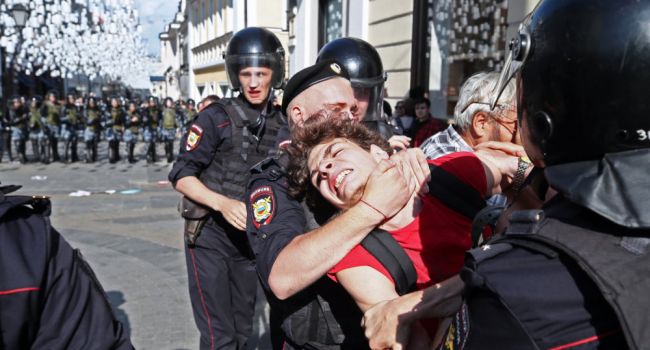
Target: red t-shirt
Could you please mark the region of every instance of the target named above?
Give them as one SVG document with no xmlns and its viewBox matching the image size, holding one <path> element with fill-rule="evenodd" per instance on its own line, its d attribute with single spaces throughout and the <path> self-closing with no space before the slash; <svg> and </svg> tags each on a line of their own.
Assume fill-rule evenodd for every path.
<svg viewBox="0 0 650 350">
<path fill-rule="evenodd" d="M 417 289 L 422 289 L 451 277 L 459 272 L 463 264 L 465 251 L 471 248 L 471 220 L 447 207 L 436 198 L 430 195 L 421 196 L 422 204 L 421 211 L 413 221 L 403 228 L 390 232 L 411 259 L 417 273 Z M 456 152 L 427 162 L 441 167 L 448 172 L 456 176 L 462 181 L 473 187 L 483 195 L 487 192 L 487 184 L 484 169 L 481 162 L 474 154 L 467 152 Z M 372 267 L 383 274 L 392 281 L 390 274 L 377 259 L 362 247 L 358 245 L 327 273 L 332 279 L 336 280 L 335 273 L 352 267 L 365 266 Z"/>
<path fill-rule="evenodd" d="M 447 125 L 440 120 L 439 120 L 432 117 L 427 121 L 422 124 L 418 124 L 412 143 L 412 147 L 419 147 L 427 139 L 433 135 L 447 128 Z"/>
</svg>

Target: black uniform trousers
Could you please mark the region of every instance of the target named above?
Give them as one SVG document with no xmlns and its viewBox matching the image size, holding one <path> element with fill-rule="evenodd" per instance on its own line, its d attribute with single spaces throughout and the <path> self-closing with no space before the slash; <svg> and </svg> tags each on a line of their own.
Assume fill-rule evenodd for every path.
<svg viewBox="0 0 650 350">
<path fill-rule="evenodd" d="M 257 286 L 257 275 L 244 230 L 240 231 L 231 226 L 219 212 L 213 215 L 201 231 L 194 247 L 185 247 L 189 289 L 195 322 L 201 334 L 200 349 L 245 349 L 247 341 L 252 332 Z"/>
</svg>

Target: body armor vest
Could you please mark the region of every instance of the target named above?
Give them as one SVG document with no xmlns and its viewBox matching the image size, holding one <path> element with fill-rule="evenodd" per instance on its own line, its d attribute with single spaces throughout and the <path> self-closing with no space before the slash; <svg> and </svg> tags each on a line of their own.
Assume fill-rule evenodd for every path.
<svg viewBox="0 0 650 350">
<path fill-rule="evenodd" d="M 65 115 L 66 117 L 66 123 L 72 126 L 76 126 L 78 124 L 77 109 L 75 105 L 66 105 Z"/>
<path fill-rule="evenodd" d="M 120 108 L 112 108 L 110 113 L 111 113 L 112 128 L 116 131 L 123 131 L 124 129 L 124 113 L 122 109 Z"/>
<path fill-rule="evenodd" d="M 46 103 L 45 101 L 46 115 L 46 120 L 49 125 L 59 125 L 60 123 L 60 114 L 61 110 L 60 107 L 48 101 Z"/>
<path fill-rule="evenodd" d="M 592 212 L 565 199 L 559 195 L 541 210 L 529 210 L 513 212 L 505 235 L 488 242 L 494 252 L 507 251 L 514 246 L 539 253 L 550 259 L 561 259 L 565 256 L 577 264 L 595 285 L 617 319 L 628 347 L 632 349 L 644 349 L 650 342 L 650 333 L 648 329 L 649 316 L 647 311 L 650 306 L 647 297 L 647 292 L 650 287 L 650 232 L 646 229 L 631 229 L 617 225 Z M 512 309 L 514 302 L 500 295 L 498 289 L 493 291 Z M 523 306 L 526 310 L 543 307 L 539 304 Z M 614 334 L 614 341 L 621 345 L 620 334 Z M 550 293 L 556 287 L 551 283 L 548 288 Z"/>
<path fill-rule="evenodd" d="M 261 117 L 260 112 L 250 108 L 240 97 L 231 99 L 222 99 L 210 106 L 214 113 L 223 113 L 227 115 L 230 121 L 230 126 L 231 133 L 230 137 L 225 137 L 220 146 L 216 151 L 214 158 L 208 167 L 201 173 L 200 180 L 210 189 L 234 199 L 242 200 L 248 180 L 248 172 L 251 167 L 263 160 L 275 151 L 275 143 L 281 124 L 281 119 L 276 111 Z M 254 129 L 250 126 L 261 118 L 263 122 Z"/>
<path fill-rule="evenodd" d="M 143 116 L 143 127 L 147 128 L 156 129 L 157 129 L 159 120 L 159 111 L 157 107 L 147 107 Z"/>
<path fill-rule="evenodd" d="M 192 109 L 187 111 L 186 114 L 185 126 L 188 127 L 194 121 L 198 114 L 196 111 L 197 110 Z"/>
<path fill-rule="evenodd" d="M 11 121 L 14 127 L 16 127 L 22 129 L 27 129 L 29 125 L 29 119 L 28 112 L 23 108 L 25 107 L 21 107 L 17 110 L 13 110 L 13 108 L 10 112 Z"/>
<path fill-rule="evenodd" d="M 38 131 L 42 130 L 43 126 L 42 120 L 41 119 L 41 115 L 40 111 L 36 108 L 30 108 L 29 117 L 29 129 L 32 131 Z"/>
<path fill-rule="evenodd" d="M 141 120 L 140 115 L 136 112 L 127 112 L 127 119 L 126 124 L 131 132 L 134 133 L 138 133 Z"/>
<path fill-rule="evenodd" d="M 89 108 L 88 108 L 86 112 L 86 117 L 85 126 L 90 129 L 94 132 L 99 132 L 100 128 L 100 113 L 97 109 Z"/>
<path fill-rule="evenodd" d="M 170 108 L 164 108 L 162 114 L 162 125 L 164 129 L 172 129 L 176 127 L 175 114 L 175 113 L 174 109 Z"/>
<path fill-rule="evenodd" d="M 528 218 L 534 217 L 538 220 L 522 220 L 507 231 L 508 235 L 540 242 L 564 253 L 578 263 L 596 285 L 615 313 L 629 347 L 633 349 L 645 348 L 650 342 L 650 333 L 648 329 L 650 303 L 646 295 L 650 287 L 650 232 L 646 229 L 631 229 L 616 225 L 570 202 L 558 200 L 551 206 L 543 211 L 537 211 L 537 215 L 524 215 L 519 217 Z"/>
</svg>

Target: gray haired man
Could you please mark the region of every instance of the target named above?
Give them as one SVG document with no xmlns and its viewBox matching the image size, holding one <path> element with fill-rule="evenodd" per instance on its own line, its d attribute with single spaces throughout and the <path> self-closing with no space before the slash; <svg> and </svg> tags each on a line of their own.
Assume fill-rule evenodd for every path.
<svg viewBox="0 0 650 350">
<path fill-rule="evenodd" d="M 490 107 L 490 95 L 499 78 L 499 74 L 495 72 L 482 72 L 469 77 L 461 88 L 458 102 L 454 110 L 455 124 L 427 139 L 420 147 L 429 159 L 434 159 L 450 153 L 461 151 L 473 151 L 473 147 L 484 142 L 490 141 L 509 142 L 517 144 L 521 144 L 516 122 L 517 116 L 515 99 L 516 95 L 516 88 L 513 81 L 510 82 L 492 111 Z"/>
</svg>

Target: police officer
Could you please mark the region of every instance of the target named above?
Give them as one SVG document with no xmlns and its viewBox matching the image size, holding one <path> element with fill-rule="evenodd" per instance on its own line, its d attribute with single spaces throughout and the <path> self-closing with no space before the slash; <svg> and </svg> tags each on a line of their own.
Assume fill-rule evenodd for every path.
<svg viewBox="0 0 650 350">
<path fill-rule="evenodd" d="M 166 97 L 164 100 L 164 105 L 162 115 L 161 133 L 165 148 L 165 153 L 168 163 L 171 163 L 173 160 L 173 144 L 175 139 L 177 123 L 176 122 L 176 117 L 177 115 L 175 106 L 173 101 L 171 97 Z"/>
<path fill-rule="evenodd" d="M 28 132 L 29 118 L 28 111 L 23 104 L 20 97 L 16 96 L 11 99 L 11 108 L 9 112 L 9 120 L 11 128 L 11 140 L 17 153 L 18 153 L 19 160 L 22 164 L 27 163 L 26 150 L 26 141 L 28 137 Z"/>
<path fill-rule="evenodd" d="M 650 58 L 650 38 L 646 35 L 644 23 L 650 22 L 650 3 L 633 1 L 544 0 L 524 22 L 511 46 L 512 50 L 502 75 L 500 88 L 515 75 L 521 91 L 518 103 L 523 145 L 536 167 L 544 168 L 546 180 L 559 194 L 545 203 L 542 210 L 513 212 L 505 237 L 491 243 L 493 254 L 471 253 L 463 277 L 466 284 L 468 316 L 494 312 L 494 317 L 476 317 L 467 337 L 469 349 L 492 342 L 495 348 L 567 348 L 578 343 L 585 348 L 614 349 L 646 347 L 650 340 L 650 325 L 639 316 L 648 309 L 646 293 L 650 285 L 648 244 L 650 181 L 645 175 L 650 154 L 648 106 L 642 89 L 650 83 L 647 63 Z M 501 338 L 495 330 L 497 323 L 511 325 L 509 338 Z M 511 267 L 506 277 L 500 274 L 506 266 Z M 516 293 L 509 292 L 514 285 L 521 286 Z M 607 84 L 595 84 L 594 79 Z"/>
<path fill-rule="evenodd" d="M 185 135 L 189 127 L 194 121 L 197 117 L 198 113 L 195 106 L 195 101 L 192 99 L 188 99 L 185 104 L 185 119 L 184 117 L 185 123 L 181 125 L 182 129 L 181 135 Z"/>
<path fill-rule="evenodd" d="M 358 307 L 341 287 L 324 276 L 384 218 L 371 208 L 363 205 L 356 205 L 325 224 L 331 212 L 309 212 L 301 202 L 289 195 L 285 170 L 287 159 L 285 152 L 282 156 L 265 160 L 253 169 L 246 196 L 249 213 L 247 231 L 251 245 L 256 255 L 256 267 L 271 305 L 272 330 L 281 322 L 286 344 L 274 344 L 274 348 L 301 349 L 365 349 L 367 344 L 359 324 L 361 317 Z M 334 60 L 322 60 L 316 64 L 297 73 L 288 81 L 284 94 L 282 108 L 292 124 L 292 130 L 297 130 L 315 113 L 327 116 L 357 119 L 353 115 L 357 107 L 346 69 Z M 364 198 L 376 208 L 389 215 L 400 209 L 407 200 L 407 195 L 412 194 L 396 167 L 386 162 L 376 169 L 364 192 Z M 422 153 L 421 160 L 427 165 Z"/>
<path fill-rule="evenodd" d="M 35 196 L 6 196 L 20 186 L 1 186 L 0 191 L 0 264 L 0 323 L 0 349 L 25 349 L 29 348 L 48 349 L 133 349 L 127 332 L 115 317 L 102 287 L 91 269 L 78 250 L 73 249 L 51 225 L 48 216 L 51 211 L 49 198 Z"/>
<path fill-rule="evenodd" d="M 126 118 L 126 128 L 124 132 L 124 140 L 126 145 L 128 158 L 129 163 L 135 163 L 134 150 L 136 144 L 139 136 L 139 131 L 141 123 L 141 119 L 136 102 L 132 101 L 133 102 L 129 102 L 128 107 Z"/>
<path fill-rule="evenodd" d="M 523 23 L 511 45 L 511 50 L 492 101 L 493 106 L 510 79 L 516 78 L 518 89 L 518 117 L 523 144 L 535 167 L 542 168 L 547 185 L 558 192 L 541 190 L 539 196 L 546 201 L 541 209 L 512 212 L 506 234 L 469 253 L 461 276 L 464 283 L 465 304 L 457 314 L 444 345 L 450 349 L 644 349 L 650 344 L 650 325 L 647 320 L 650 258 L 648 251 L 650 224 L 650 180 L 646 175 L 650 154 L 648 106 L 643 88 L 650 83 L 650 71 L 646 70 L 650 54 L 650 41 L 644 25 L 650 21 L 650 3 L 633 1 L 581 0 L 543 0 Z M 387 311 L 394 308 L 387 304 L 372 318 L 376 320 L 405 317 Z M 393 347 L 390 341 L 375 344 L 378 348 Z M 377 330 L 377 338 L 390 332 Z M 527 166 L 524 162 L 519 164 L 522 173 Z"/>
<path fill-rule="evenodd" d="M 110 100 L 110 110 L 108 114 L 108 117 L 106 133 L 106 139 L 109 143 L 109 163 L 115 163 L 120 160 L 119 151 L 119 143 L 124 132 L 124 127 L 126 120 L 126 114 L 120 103 L 120 99 L 117 97 L 112 97 Z"/>
<path fill-rule="evenodd" d="M 225 56 L 228 78 L 233 89 L 239 91 L 239 96 L 213 103 L 200 112 L 190 128 L 169 177 L 176 189 L 205 210 L 207 221 L 202 228 L 192 229 L 191 218 L 200 218 L 199 209 L 189 201 L 183 201 L 183 215 L 186 219 L 186 254 L 190 291 L 195 321 L 201 332 L 201 349 L 244 349 L 251 334 L 257 283 L 253 258 L 244 230 L 246 223 L 246 207 L 243 202 L 248 169 L 269 155 L 273 148 L 282 120 L 269 105 L 273 90 L 282 87 L 284 72 L 284 51 L 280 42 L 272 32 L 262 28 L 250 27 L 237 32 L 229 42 Z"/>
<path fill-rule="evenodd" d="M 10 162 L 14 161 L 11 148 L 11 120 L 10 122 L 11 114 L 9 111 L 12 107 L 8 105 L 6 107 L 7 113 L 5 113 L 5 106 L 0 106 L 0 163 L 2 160 L 3 156 L 6 151 L 8 156 Z"/>
<path fill-rule="evenodd" d="M 102 113 L 97 103 L 97 99 L 92 96 L 87 99 L 86 106 L 84 112 L 84 116 L 83 120 L 84 124 L 85 159 L 86 163 L 93 163 L 97 161 L 97 150 L 100 137 L 102 118 Z"/>
<path fill-rule="evenodd" d="M 62 109 L 57 100 L 57 95 L 55 91 L 51 91 L 46 94 L 45 100 L 41 109 L 41 114 L 46 118 L 45 122 L 45 126 L 47 129 L 47 134 L 49 145 L 51 149 L 51 160 L 48 155 L 47 162 L 51 161 L 58 162 L 60 159 L 58 151 L 58 142 L 60 135 Z"/>
<path fill-rule="evenodd" d="M 32 151 L 35 157 L 35 161 L 39 161 L 45 164 L 49 163 L 50 154 L 49 141 L 49 130 L 46 125 L 44 118 L 41 114 L 41 101 L 36 97 L 31 97 L 29 109 L 29 137 L 32 147 Z"/>
<path fill-rule="evenodd" d="M 387 77 L 379 54 L 373 46 L 361 39 L 350 37 L 346 37 L 333 40 L 325 45 L 318 54 L 317 62 L 330 59 L 334 59 L 347 69 L 357 102 L 357 111 L 355 112 L 367 127 L 378 132 L 387 139 L 396 134 L 396 129 L 389 124 L 383 113 L 384 83 Z"/>
<path fill-rule="evenodd" d="M 65 141 L 64 156 L 64 162 L 74 162 L 78 161 L 77 149 L 78 137 L 77 130 L 79 129 L 79 125 L 81 121 L 80 114 L 81 114 L 76 104 L 75 97 L 72 93 L 67 95 L 66 103 L 63 107 L 62 111 L 61 126 L 61 138 Z"/>
<path fill-rule="evenodd" d="M 153 163 L 157 161 L 157 156 L 155 147 L 157 138 L 158 126 L 161 117 L 161 113 L 154 96 L 149 96 L 147 100 L 147 105 L 144 110 L 142 116 L 142 124 L 144 141 L 147 145 L 146 154 L 147 163 Z"/>
</svg>

